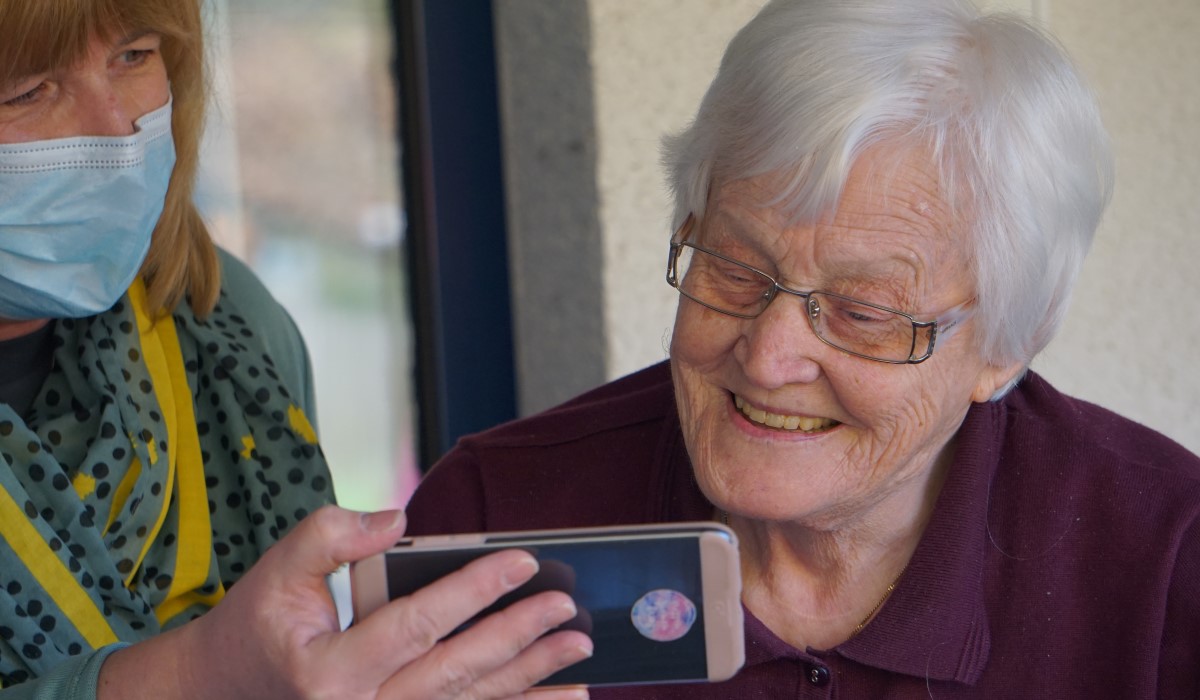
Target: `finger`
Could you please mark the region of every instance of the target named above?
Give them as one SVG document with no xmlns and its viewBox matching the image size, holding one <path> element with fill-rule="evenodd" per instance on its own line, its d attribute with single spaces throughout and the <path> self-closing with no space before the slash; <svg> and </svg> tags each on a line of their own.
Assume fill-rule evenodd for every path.
<svg viewBox="0 0 1200 700">
<path fill-rule="evenodd" d="M 504 550 L 473 561 L 461 569 L 408 596 L 391 601 L 351 627 L 336 639 L 334 654 L 345 663 L 351 664 L 378 678 L 381 683 L 400 669 L 425 655 L 441 639 L 506 593 L 528 581 L 538 571 L 538 563 L 529 553 L 519 550 Z"/>
<path fill-rule="evenodd" d="M 545 700 L 563 698 L 588 698 L 586 687 L 565 687 L 534 690 L 531 686 L 559 671 L 592 656 L 592 642 L 584 633 L 573 631 L 555 632 L 538 640 L 509 662 L 480 679 L 464 694 L 464 698 L 489 699 L 503 697 L 527 698 L 531 700 Z"/>
<path fill-rule="evenodd" d="M 385 550 L 391 546 L 402 536 L 406 523 L 403 512 L 398 510 L 363 513 L 326 505 L 311 514 L 299 523 L 293 531 L 268 550 L 267 554 L 280 561 L 276 563 L 282 573 L 303 578 L 322 577 L 344 563 L 358 560 Z"/>
<path fill-rule="evenodd" d="M 416 661 L 388 682 L 417 697 L 439 699 L 466 697 L 500 698 L 522 691 L 551 673 L 590 654 L 591 642 L 585 635 L 576 634 L 564 639 L 544 640 L 534 653 L 526 654 L 527 648 L 548 631 L 574 617 L 576 608 L 570 597 L 558 591 L 550 591 L 519 601 L 475 624 L 469 629 L 437 645 L 429 654 Z M 484 677 L 490 678 L 490 683 L 476 685 Z"/>
</svg>

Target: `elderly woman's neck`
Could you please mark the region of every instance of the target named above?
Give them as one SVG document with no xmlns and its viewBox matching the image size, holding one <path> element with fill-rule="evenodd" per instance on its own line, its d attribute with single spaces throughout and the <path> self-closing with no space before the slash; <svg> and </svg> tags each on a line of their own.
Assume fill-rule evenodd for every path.
<svg viewBox="0 0 1200 700">
<path fill-rule="evenodd" d="M 730 522 L 739 535 L 746 605 L 762 620 L 798 621 L 786 627 L 766 623 L 777 635 L 799 647 L 829 648 L 848 639 L 869 618 L 904 572 L 927 525 L 954 451 L 950 444 L 924 479 L 911 484 L 865 510 L 798 522 L 765 522 L 732 517 Z M 775 614 L 782 607 L 790 611 L 786 616 Z"/>
</svg>

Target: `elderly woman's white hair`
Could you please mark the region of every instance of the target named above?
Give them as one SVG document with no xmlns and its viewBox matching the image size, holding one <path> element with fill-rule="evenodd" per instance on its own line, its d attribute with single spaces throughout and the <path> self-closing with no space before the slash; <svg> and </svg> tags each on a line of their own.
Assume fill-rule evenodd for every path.
<svg viewBox="0 0 1200 700">
<path fill-rule="evenodd" d="M 1053 337 L 1064 316 L 1071 289 L 1112 190 L 1112 163 L 1107 139 L 1094 98 L 1059 45 L 1024 19 L 1008 14 L 982 15 L 964 0 L 773 0 L 733 40 L 691 126 L 664 142 L 664 159 L 674 192 L 676 229 L 691 215 L 702 218 L 711 184 L 771 173 L 782 175 L 777 203 L 801 221 L 813 221 L 834 207 L 853 162 L 866 148 L 881 141 L 914 139 L 933 148 L 947 198 L 971 228 L 963 232 L 975 258 L 978 327 L 985 359 L 998 365 L 1029 362 Z"/>
</svg>

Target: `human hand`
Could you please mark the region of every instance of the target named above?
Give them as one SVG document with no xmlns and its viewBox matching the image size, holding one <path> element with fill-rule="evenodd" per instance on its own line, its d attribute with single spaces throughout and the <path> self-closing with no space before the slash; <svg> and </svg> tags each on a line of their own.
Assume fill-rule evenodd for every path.
<svg viewBox="0 0 1200 700">
<path fill-rule="evenodd" d="M 540 690 L 521 695 L 530 685 L 561 668 L 591 655 L 592 644 L 586 635 L 568 630 L 541 636 L 576 614 L 570 596 L 553 590 L 522 600 L 444 641 L 443 636 L 536 573 L 537 561 L 524 551 L 510 550 L 484 557 L 408 597 L 392 601 L 342 633 L 324 576 L 344 562 L 357 560 L 388 549 L 402 534 L 406 520 L 399 511 L 362 514 L 329 506 L 314 513 L 268 551 L 211 612 L 177 630 L 171 642 L 179 669 L 179 692 L 190 698 L 360 698 L 383 699 L 401 698 L 482 700 L 506 697 L 526 697 L 547 700 L 588 697 L 585 690 Z M 109 657 L 104 673 L 112 663 L 116 672 L 134 660 L 133 646 Z"/>
</svg>

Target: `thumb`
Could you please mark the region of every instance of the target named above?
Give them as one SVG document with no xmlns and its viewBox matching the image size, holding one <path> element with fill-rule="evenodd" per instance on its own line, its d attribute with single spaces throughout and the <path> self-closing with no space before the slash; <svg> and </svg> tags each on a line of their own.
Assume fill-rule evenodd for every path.
<svg viewBox="0 0 1200 700">
<path fill-rule="evenodd" d="M 325 506 L 311 514 L 298 524 L 295 529 L 269 551 L 282 558 L 287 568 L 304 574 L 322 576 L 334 570 L 344 563 L 356 561 L 388 549 L 402 536 L 406 525 L 406 518 L 402 510 L 389 510 L 367 513 L 348 510 L 333 506 Z"/>
</svg>

